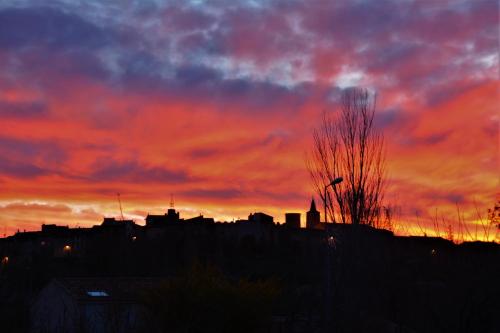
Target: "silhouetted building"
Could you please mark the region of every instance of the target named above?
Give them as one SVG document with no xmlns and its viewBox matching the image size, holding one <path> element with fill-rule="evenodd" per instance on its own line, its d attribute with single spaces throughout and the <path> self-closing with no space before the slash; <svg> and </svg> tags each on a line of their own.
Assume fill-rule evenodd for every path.
<svg viewBox="0 0 500 333">
<path fill-rule="evenodd" d="M 69 230 L 69 226 L 60 226 L 53 224 L 42 224 L 42 228 L 41 229 L 42 233 L 53 234 L 60 233 L 64 233 L 68 231 Z"/>
<path fill-rule="evenodd" d="M 183 221 L 189 223 L 189 222 L 194 223 L 206 223 L 211 224 L 215 223 L 215 220 L 212 218 L 207 218 L 202 215 L 197 216 L 192 218 L 186 219 Z"/>
<path fill-rule="evenodd" d="M 274 218 L 271 216 L 261 212 L 255 212 L 257 213 L 250 214 L 247 221 L 254 222 L 265 224 L 274 224 Z"/>
<path fill-rule="evenodd" d="M 306 214 L 306 228 L 312 229 L 316 229 L 320 227 L 320 215 L 319 211 L 317 211 L 314 199 L 311 200 L 311 205 L 309 210 Z"/>
<path fill-rule="evenodd" d="M 175 212 L 177 211 L 171 207 L 170 209 L 168 209 L 167 213 L 163 215 L 150 215 L 148 214 L 146 218 L 146 226 L 151 227 L 159 227 L 179 222 L 180 220 L 179 212 Z"/>
<path fill-rule="evenodd" d="M 301 214 L 299 213 L 285 213 L 285 224 L 287 227 L 294 228 L 300 228 L 301 226 L 300 222 L 301 218 Z"/>
<path fill-rule="evenodd" d="M 145 309 L 139 302 L 142 293 L 158 286 L 162 280 L 152 278 L 62 278 L 53 280 L 43 288 L 31 306 L 31 322 L 30 333 L 53 332 L 129 332 L 137 330 L 142 318 Z"/>
<path fill-rule="evenodd" d="M 132 220 L 117 220 L 113 217 L 104 217 L 103 221 L 101 224 L 102 227 L 117 227 L 124 226 L 130 224 L 134 224 L 134 221 Z"/>
</svg>

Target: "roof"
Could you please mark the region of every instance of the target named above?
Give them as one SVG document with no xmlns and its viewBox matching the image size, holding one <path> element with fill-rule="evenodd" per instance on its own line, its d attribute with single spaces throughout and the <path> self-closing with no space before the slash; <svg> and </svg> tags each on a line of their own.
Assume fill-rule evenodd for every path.
<svg viewBox="0 0 500 333">
<path fill-rule="evenodd" d="M 212 218 L 206 218 L 201 215 L 192 218 L 186 219 L 185 222 L 204 223 L 214 223 L 214 219 Z"/>
<path fill-rule="evenodd" d="M 165 214 L 163 215 L 152 215 L 148 214 L 145 220 L 146 220 L 146 225 L 151 226 L 157 226 L 170 225 L 179 222 L 180 222 L 184 219 L 180 219 L 178 215 L 174 214 L 174 215 L 170 214 L 170 215 Z"/>
<path fill-rule="evenodd" d="M 83 302 L 107 302 L 111 301 L 128 302 L 136 302 L 142 293 L 148 290 L 153 289 L 161 284 L 165 280 L 160 278 L 133 278 L 129 277 L 109 278 L 103 278 L 72 277 L 68 278 L 58 278 L 53 280 L 54 283 L 60 286 L 73 297 L 78 301 Z"/>
<path fill-rule="evenodd" d="M 105 217 L 102 222 L 101 226 L 116 227 L 122 227 L 127 225 L 128 224 L 132 225 L 136 223 L 132 220 L 118 220 L 114 218 L 107 218 Z"/>
</svg>

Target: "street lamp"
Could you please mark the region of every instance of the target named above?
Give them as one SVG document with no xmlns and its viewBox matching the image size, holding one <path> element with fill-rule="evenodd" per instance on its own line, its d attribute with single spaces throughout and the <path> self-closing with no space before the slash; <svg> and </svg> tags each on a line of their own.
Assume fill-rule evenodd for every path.
<svg viewBox="0 0 500 333">
<path fill-rule="evenodd" d="M 71 247 L 70 245 L 65 245 L 63 248 L 63 252 L 67 254 L 71 253 L 72 248 Z"/>
<path fill-rule="evenodd" d="M 343 178 L 342 177 L 338 177 L 336 178 L 324 187 L 324 194 L 323 201 L 324 205 L 325 223 L 327 223 L 327 210 L 326 206 L 327 190 L 329 186 L 333 186 L 332 187 L 342 182 L 343 180 Z"/>
<path fill-rule="evenodd" d="M 326 294 L 325 315 L 327 331 L 330 327 L 331 323 L 332 299 L 332 287 L 331 282 L 332 276 L 331 269 L 332 251 L 335 245 L 335 237 L 329 233 L 328 229 L 327 220 L 327 211 L 326 204 L 327 190 L 329 186 L 333 187 L 343 181 L 343 177 L 338 177 L 325 186 L 324 191 L 324 196 L 323 200 L 324 204 L 325 222 L 326 244 L 326 249 L 327 253 L 326 260 L 327 260 L 326 267 Z M 333 216 L 333 209 L 332 214 Z"/>
</svg>

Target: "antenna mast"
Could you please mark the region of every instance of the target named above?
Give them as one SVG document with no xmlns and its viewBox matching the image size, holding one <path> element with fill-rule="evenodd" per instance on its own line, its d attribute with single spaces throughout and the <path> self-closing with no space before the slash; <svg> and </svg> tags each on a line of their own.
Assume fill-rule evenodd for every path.
<svg viewBox="0 0 500 333">
<path fill-rule="evenodd" d="M 174 207 L 174 199 L 173 194 L 171 194 L 170 207 L 172 210 Z"/>
<path fill-rule="evenodd" d="M 119 204 L 121 216 L 121 219 L 123 222 L 124 218 L 122 208 L 121 200 L 120 197 L 120 193 L 117 193 L 117 196 Z"/>
</svg>

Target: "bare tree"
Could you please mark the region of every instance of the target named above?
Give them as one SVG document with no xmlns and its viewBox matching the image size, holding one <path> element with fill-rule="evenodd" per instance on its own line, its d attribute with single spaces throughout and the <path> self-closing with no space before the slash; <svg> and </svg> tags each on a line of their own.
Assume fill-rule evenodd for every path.
<svg viewBox="0 0 500 333">
<path fill-rule="evenodd" d="M 385 168 L 385 145 L 383 135 L 374 129 L 374 121 L 376 98 L 365 89 L 357 88 L 350 88 L 342 92 L 340 111 L 333 115 L 324 113 L 321 125 L 313 131 L 314 146 L 307 162 L 308 167 L 315 189 L 320 197 L 327 202 L 327 213 L 331 220 L 335 221 L 334 211 L 340 216 L 342 223 L 363 224 L 374 225 L 380 216 L 383 210 L 382 202 L 384 194 L 386 173 Z M 324 189 L 337 177 L 343 177 L 344 181 L 339 184 L 330 187 L 328 192 Z"/>
<path fill-rule="evenodd" d="M 492 209 L 488 209 L 488 218 L 490 225 L 491 226 L 495 227 L 495 225 L 497 229 L 495 233 L 495 241 L 500 242 L 500 198 L 499 198 Z"/>
</svg>

